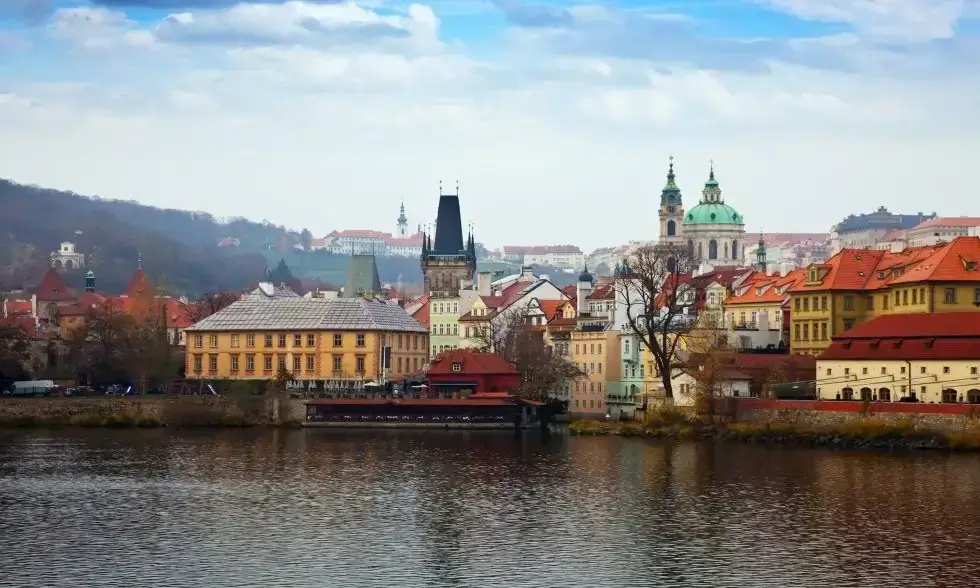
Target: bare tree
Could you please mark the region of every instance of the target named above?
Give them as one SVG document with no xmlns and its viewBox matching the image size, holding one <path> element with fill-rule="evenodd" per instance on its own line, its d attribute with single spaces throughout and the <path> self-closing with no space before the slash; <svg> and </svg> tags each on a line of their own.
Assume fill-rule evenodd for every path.
<svg viewBox="0 0 980 588">
<path fill-rule="evenodd" d="M 198 299 L 188 303 L 187 307 L 190 320 L 194 323 L 199 322 L 205 318 L 214 314 L 240 299 L 238 294 L 226 292 L 211 292 L 203 295 Z"/>
<path fill-rule="evenodd" d="M 134 331 L 135 322 L 132 316 L 126 313 L 109 301 L 88 310 L 81 325 L 71 331 L 67 339 L 71 359 L 78 374 L 84 374 L 89 384 L 98 383 L 108 383 L 119 380 L 128 376 L 127 361 L 135 344 Z"/>
<path fill-rule="evenodd" d="M 686 248 L 666 245 L 644 245 L 631 252 L 617 272 L 615 287 L 617 305 L 624 305 L 626 324 L 621 326 L 635 333 L 652 357 L 668 403 L 673 401 L 672 378 L 683 365 L 678 358 L 681 340 L 695 330 L 699 320 L 692 304 L 679 296 L 682 277 L 693 272 L 697 265 L 696 261 Z"/>
<path fill-rule="evenodd" d="M 515 366 L 519 375 L 519 389 L 515 392 L 520 397 L 537 400 L 546 401 L 558 390 L 583 374 L 576 365 L 561 355 L 555 354 L 553 348 L 545 344 L 545 326 L 530 324 L 531 315 L 527 307 L 512 307 L 491 318 L 490 327 L 476 328 L 477 349 L 483 352 L 492 352 L 502 357 Z"/>
<path fill-rule="evenodd" d="M 26 378 L 30 376 L 29 364 L 32 356 L 31 349 L 31 342 L 26 331 L 19 326 L 5 324 L 0 326 L 0 387 L 17 380 Z"/>
</svg>

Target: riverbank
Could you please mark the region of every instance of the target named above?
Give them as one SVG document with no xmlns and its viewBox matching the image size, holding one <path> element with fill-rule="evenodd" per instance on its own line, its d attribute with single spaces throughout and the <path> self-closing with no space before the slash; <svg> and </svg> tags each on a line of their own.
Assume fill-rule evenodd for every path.
<svg viewBox="0 0 980 588">
<path fill-rule="evenodd" d="M 306 411 L 301 401 L 287 398 L 259 396 L 138 396 L 134 397 L 92 397 L 71 398 L 57 397 L 35 398 L 0 398 L 0 427 L 54 427 L 63 426 L 132 428 L 175 427 L 242 427 L 265 426 L 299 426 Z"/>
<path fill-rule="evenodd" d="M 759 444 L 797 445 L 846 449 L 923 450 L 980 451 L 980 424 L 965 427 L 960 430 L 939 430 L 922 427 L 911 421 L 901 422 L 871 418 L 831 425 L 807 425 L 795 423 L 767 423 L 739 422 L 720 424 L 704 424 L 676 417 L 666 420 L 654 419 L 650 423 L 605 421 L 575 421 L 570 424 L 570 434 L 588 436 L 615 436 L 686 440 L 720 440 Z"/>
</svg>

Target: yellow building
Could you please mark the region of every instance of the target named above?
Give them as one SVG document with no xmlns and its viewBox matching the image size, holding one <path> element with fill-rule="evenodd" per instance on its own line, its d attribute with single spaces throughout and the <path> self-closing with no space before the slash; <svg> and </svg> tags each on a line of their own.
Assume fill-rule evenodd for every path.
<svg viewBox="0 0 980 588">
<path fill-rule="evenodd" d="M 331 300 L 293 297 L 270 297 L 259 292 L 247 296 L 187 329 L 186 370 L 188 378 L 231 379 L 274 379 L 280 368 L 285 368 L 299 381 L 332 381 L 331 387 L 357 387 L 358 382 L 394 380 L 422 372 L 427 366 L 429 345 L 427 329 L 396 305 L 364 298 Z M 385 367 L 383 359 L 386 347 L 389 361 Z"/>
<path fill-rule="evenodd" d="M 960 237 L 947 244 L 906 249 L 900 252 L 844 249 L 825 263 L 808 266 L 803 282 L 790 287 L 790 348 L 793 353 L 816 355 L 829 347 L 831 339 L 868 320 L 882 315 L 974 311 L 980 310 L 980 237 Z"/>
<path fill-rule="evenodd" d="M 835 338 L 827 350 L 817 358 L 817 394 L 822 399 L 856 400 L 886 402 L 896 402 L 906 397 L 927 403 L 963 403 L 980 404 L 980 312 L 948 312 L 939 314 L 891 314 L 872 319 Z"/>
<path fill-rule="evenodd" d="M 789 344 L 784 338 L 783 314 L 790 300 L 789 290 L 794 286 L 803 282 L 807 272 L 803 269 L 798 269 L 784 275 L 768 275 L 764 272 L 756 272 L 745 280 L 724 302 L 724 322 L 731 346 L 735 348 L 760 348 L 777 347 Z"/>
<path fill-rule="evenodd" d="M 594 328 L 580 324 L 576 329 L 570 332 L 569 351 L 571 361 L 577 365 L 584 375 L 572 384 L 569 412 L 594 418 L 605 415 L 607 411 L 606 401 L 607 385 L 611 382 L 619 383 L 621 378 L 621 357 L 618 331 L 608 330 L 602 327 Z"/>
<path fill-rule="evenodd" d="M 457 319 L 460 331 L 460 338 L 459 347 L 464 348 L 485 348 L 491 339 L 490 335 L 491 321 L 496 315 L 496 310 L 503 302 L 503 296 L 479 296 L 472 304 L 470 310 Z"/>
</svg>

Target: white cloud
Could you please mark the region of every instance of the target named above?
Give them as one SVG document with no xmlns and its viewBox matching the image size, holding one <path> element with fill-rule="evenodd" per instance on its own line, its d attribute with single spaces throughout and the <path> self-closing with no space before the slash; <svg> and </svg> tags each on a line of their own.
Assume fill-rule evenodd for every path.
<svg viewBox="0 0 980 588">
<path fill-rule="evenodd" d="M 48 31 L 56 38 L 93 51 L 72 52 L 71 74 L 56 82 L 0 77 L 0 158 L 8 175 L 22 181 L 154 203 L 271 220 L 320 232 L 342 227 L 387 228 L 390 212 L 404 198 L 413 223 L 432 220 L 437 180 L 462 180 L 464 213 L 488 242 L 579 240 L 584 247 L 654 236 L 657 201 L 667 155 L 676 155 L 686 201 L 696 200 L 709 158 L 716 160 L 726 197 L 756 226 L 772 230 L 820 230 L 848 213 L 884 205 L 913 212 L 939 190 L 953 215 L 972 212 L 954 176 L 941 173 L 966 164 L 980 121 L 971 97 L 977 95 L 977 76 L 948 58 L 957 47 L 943 43 L 881 46 L 859 33 L 817 40 L 747 44 L 724 40 L 700 40 L 691 24 L 658 14 L 637 20 L 607 7 L 574 7 L 570 27 L 528 27 L 506 34 L 506 48 L 455 42 L 431 7 L 412 5 L 399 12 L 375 10 L 365 5 L 290 3 L 180 12 L 149 25 L 103 8 L 62 9 L 53 17 Z M 547 14 L 523 15 L 545 24 Z"/>
<path fill-rule="evenodd" d="M 808 20 L 821 20 L 850 23 L 862 32 L 882 36 L 924 40 L 953 37 L 955 24 L 962 17 L 968 4 L 967 0 L 754 0 L 759 3 L 766 4 Z"/>
</svg>

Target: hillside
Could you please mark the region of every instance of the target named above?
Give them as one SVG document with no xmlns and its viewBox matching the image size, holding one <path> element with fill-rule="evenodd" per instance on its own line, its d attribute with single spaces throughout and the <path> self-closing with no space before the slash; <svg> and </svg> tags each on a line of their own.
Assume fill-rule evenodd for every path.
<svg viewBox="0 0 980 588">
<path fill-rule="evenodd" d="M 152 276 L 162 276 L 170 292 L 190 295 L 216 290 L 237 290 L 255 282 L 283 256 L 294 276 L 301 279 L 318 278 L 325 282 L 343 284 L 348 257 L 316 253 L 299 253 L 289 250 L 299 235 L 282 227 L 240 219 L 223 222 L 206 213 L 163 209 L 128 201 L 109 200 L 19 184 L 0 179 L 0 288 L 33 288 L 49 263 L 48 256 L 65 239 L 74 242 L 78 251 L 86 255 L 89 269 L 95 270 L 99 290 L 116 292 L 124 290 L 141 254 L 144 268 Z M 400 276 L 404 283 L 420 283 L 421 277 L 417 260 L 379 260 L 381 280 L 396 282 Z M 83 285 L 83 271 L 73 271 L 65 275 L 70 287 L 79 288 Z M 218 239 L 232 235 L 242 242 L 240 247 L 217 248 Z"/>
</svg>

